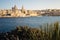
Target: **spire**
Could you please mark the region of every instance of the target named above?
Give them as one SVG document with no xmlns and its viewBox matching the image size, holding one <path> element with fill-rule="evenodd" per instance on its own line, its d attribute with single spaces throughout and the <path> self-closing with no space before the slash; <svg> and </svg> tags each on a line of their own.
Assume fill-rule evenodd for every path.
<svg viewBox="0 0 60 40">
<path fill-rule="evenodd" d="M 24 10 L 24 6 L 22 4 L 22 10 Z"/>
<path fill-rule="evenodd" d="M 23 4 L 22 7 L 21 12 L 24 13 L 25 13 L 26 9 L 25 11 Z"/>
</svg>

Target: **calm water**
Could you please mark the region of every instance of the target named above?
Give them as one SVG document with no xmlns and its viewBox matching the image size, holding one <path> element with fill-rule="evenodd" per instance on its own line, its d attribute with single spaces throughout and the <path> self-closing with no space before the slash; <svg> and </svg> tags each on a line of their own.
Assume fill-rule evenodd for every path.
<svg viewBox="0 0 60 40">
<path fill-rule="evenodd" d="M 31 17 L 21 18 L 23 17 L 19 18 L 0 18 L 0 32 L 6 32 L 16 28 L 16 26 L 25 26 L 26 25 L 32 27 L 38 27 L 42 24 L 47 23 L 53 23 L 57 21 L 59 21 L 60 23 L 60 16 L 52 16 L 54 17 L 50 16 L 45 16 L 41 17 Z"/>
</svg>

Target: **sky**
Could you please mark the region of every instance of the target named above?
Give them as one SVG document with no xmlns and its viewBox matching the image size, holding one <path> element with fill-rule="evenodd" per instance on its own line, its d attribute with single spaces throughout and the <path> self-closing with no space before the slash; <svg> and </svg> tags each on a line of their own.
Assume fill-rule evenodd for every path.
<svg viewBox="0 0 60 40">
<path fill-rule="evenodd" d="M 22 6 L 23 5 L 25 9 L 30 9 L 34 10 L 47 9 L 60 9 L 60 0 L 0 0 L 0 9 L 11 9 L 11 6 L 12 8 L 15 4 L 20 10 Z"/>
</svg>

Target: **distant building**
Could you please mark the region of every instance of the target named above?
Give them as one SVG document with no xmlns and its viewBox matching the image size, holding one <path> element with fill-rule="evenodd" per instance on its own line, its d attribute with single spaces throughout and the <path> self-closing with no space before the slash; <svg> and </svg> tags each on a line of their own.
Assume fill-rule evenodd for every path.
<svg viewBox="0 0 60 40">
<path fill-rule="evenodd" d="M 12 6 L 12 9 L 0 10 L 0 17 L 20 17 L 33 16 L 37 16 L 37 13 L 31 10 L 27 11 L 29 10 L 24 9 L 24 6 L 22 6 L 22 9 L 18 9 L 18 8 L 15 4 L 13 8 Z"/>
</svg>

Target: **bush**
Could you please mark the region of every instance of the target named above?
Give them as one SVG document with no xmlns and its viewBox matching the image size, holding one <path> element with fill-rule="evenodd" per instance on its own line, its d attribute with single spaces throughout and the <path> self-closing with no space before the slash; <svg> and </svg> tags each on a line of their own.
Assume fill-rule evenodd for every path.
<svg viewBox="0 0 60 40">
<path fill-rule="evenodd" d="M 31 28 L 27 26 L 22 26 L 16 27 L 16 29 L 11 31 L 11 32 L 4 33 L 0 33 L 0 40 L 60 40 L 59 36 L 60 38 L 60 36 L 59 23 L 57 22 L 55 23 L 50 25 L 48 24 L 44 26 L 46 26 L 43 30 L 42 27 L 43 27 L 42 25 L 40 29 L 36 28 Z"/>
</svg>

